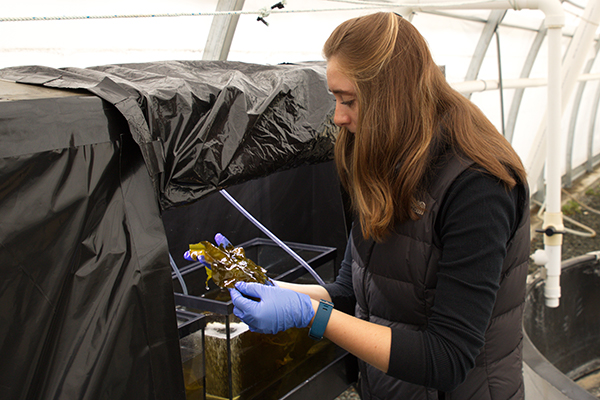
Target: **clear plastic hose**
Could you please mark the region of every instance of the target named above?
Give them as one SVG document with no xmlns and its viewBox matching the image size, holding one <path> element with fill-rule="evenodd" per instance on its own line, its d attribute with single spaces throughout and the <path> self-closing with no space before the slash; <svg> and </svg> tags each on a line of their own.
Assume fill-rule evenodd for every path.
<svg viewBox="0 0 600 400">
<path fill-rule="evenodd" d="M 183 292 L 184 295 L 188 295 L 188 290 L 182 275 L 181 274 L 175 262 L 170 253 L 169 252 L 169 257 L 171 266 L 175 273 L 179 281 L 182 288 Z"/>
<path fill-rule="evenodd" d="M 229 202 L 257 227 L 284 250 L 304 267 L 314 278 L 320 285 L 325 285 L 325 283 L 312 267 L 282 241 L 278 238 L 257 220 L 246 210 L 228 193 L 223 188 L 220 192 Z"/>
</svg>

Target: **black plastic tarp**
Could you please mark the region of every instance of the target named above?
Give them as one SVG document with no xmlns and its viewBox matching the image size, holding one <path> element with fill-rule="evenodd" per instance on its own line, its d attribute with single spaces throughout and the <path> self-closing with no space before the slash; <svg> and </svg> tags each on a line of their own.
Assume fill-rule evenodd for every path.
<svg viewBox="0 0 600 400">
<path fill-rule="evenodd" d="M 167 243 L 150 179 L 139 150 L 128 134 L 126 122 L 109 104 L 94 96 L 0 103 L 0 136 L 3 144 L 0 154 L 0 389 L 2 399 L 60 399 L 161 398 L 160 393 L 171 393 L 174 398 L 182 398 L 179 376 L 163 376 L 163 371 L 179 364 L 178 344 L 168 266 Z"/>
<path fill-rule="evenodd" d="M 223 62 L 161 62 L 80 69 L 71 68 L 23 67 L 0 70 L 3 79 L 95 94 L 60 98 L 39 98 L 0 101 L 0 362 L 0 397 L 10 399 L 184 399 L 184 395 L 169 262 L 169 246 L 161 216 L 173 206 L 192 203 L 219 189 L 305 165 L 331 160 L 335 129 L 331 121 L 334 104 L 326 86 L 323 64 L 265 66 Z"/>
<path fill-rule="evenodd" d="M 82 69 L 74 68 L 56 69 L 40 67 L 22 67 L 0 70 L 0 77 L 25 83 L 42 84 L 47 87 L 85 89 L 112 103 L 127 119 L 132 135 L 141 148 L 150 173 L 155 181 L 162 209 L 191 202 L 215 190 L 302 165 L 322 162 L 331 159 L 336 128 L 332 121 L 334 100 L 327 90 L 324 63 L 319 62 L 270 66 L 232 62 L 170 62 L 104 66 Z"/>
</svg>

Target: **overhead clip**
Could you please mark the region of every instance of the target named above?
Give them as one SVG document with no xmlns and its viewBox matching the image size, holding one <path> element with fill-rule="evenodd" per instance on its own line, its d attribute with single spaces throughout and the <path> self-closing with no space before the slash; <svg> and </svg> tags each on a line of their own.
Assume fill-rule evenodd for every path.
<svg viewBox="0 0 600 400">
<path fill-rule="evenodd" d="M 269 25 L 265 18 L 269 16 L 270 14 L 270 10 L 265 7 L 259 10 L 260 14 L 257 18 L 257 21 L 259 21 L 263 23 L 267 26 L 269 26 Z"/>
</svg>

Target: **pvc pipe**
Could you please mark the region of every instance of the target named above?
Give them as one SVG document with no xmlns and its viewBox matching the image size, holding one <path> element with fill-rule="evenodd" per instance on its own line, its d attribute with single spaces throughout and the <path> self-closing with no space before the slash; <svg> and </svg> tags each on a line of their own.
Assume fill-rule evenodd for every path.
<svg viewBox="0 0 600 400">
<path fill-rule="evenodd" d="M 559 165 L 560 149 L 560 136 L 559 129 L 561 122 L 560 116 L 569 99 L 569 95 L 562 96 L 562 92 L 556 92 L 550 87 L 550 83 L 560 82 L 566 94 L 571 94 L 576 82 L 580 77 L 581 69 L 594 37 L 600 17 L 600 8 L 597 2 L 589 2 L 582 17 L 580 25 L 575 34 L 565 57 L 565 68 L 564 75 L 559 71 L 554 70 L 560 66 L 560 37 L 555 38 L 557 29 L 549 29 L 548 34 L 554 35 L 549 40 L 549 76 L 547 120 L 546 135 L 546 149 L 547 187 L 546 191 L 547 201 L 547 213 L 544 218 L 544 228 L 552 226 L 563 231 L 562 216 L 560 210 L 560 194 L 561 182 Z M 544 241 L 548 259 L 546 266 L 545 293 L 547 307 L 558 307 L 558 300 L 561 294 L 560 289 L 561 253 L 562 235 L 558 234 L 551 237 L 545 236 Z M 550 21 L 558 25 L 559 19 L 555 18 Z M 541 166 L 536 166 L 536 170 L 541 170 Z M 552 97 L 558 95 L 558 100 Z M 557 102 L 561 107 L 556 106 Z"/>
<path fill-rule="evenodd" d="M 549 28 L 547 33 L 548 37 L 548 78 L 547 101 L 547 134 L 546 146 L 547 150 L 546 161 L 547 180 L 546 197 L 546 210 L 550 213 L 558 213 L 561 209 L 561 186 L 560 159 L 560 133 L 562 109 L 561 88 L 561 48 L 560 43 L 562 36 L 561 28 Z"/>
<path fill-rule="evenodd" d="M 454 89 L 463 94 L 493 90 L 499 90 L 499 84 L 498 80 L 474 80 L 472 81 L 455 82 L 450 84 Z M 507 79 L 503 80 L 503 89 L 516 89 L 546 86 L 548 81 L 546 78 L 520 78 L 518 79 Z M 578 82 L 600 80 L 600 73 L 588 74 L 581 74 L 577 79 Z"/>
<path fill-rule="evenodd" d="M 557 0 L 491 0 L 487 1 L 483 0 L 466 1 L 442 0 L 431 2 L 416 0 L 409 0 L 407 1 L 402 1 L 398 6 L 410 8 L 414 10 L 421 11 L 444 9 L 512 9 L 516 10 L 527 9 L 536 9 L 540 10 L 545 14 L 546 26 L 551 27 L 564 27 L 564 12 L 560 2 Z"/>
<path fill-rule="evenodd" d="M 546 245 L 544 250 L 548 258 L 548 262 L 546 265 L 546 274 L 544 288 L 545 303 L 547 307 L 554 308 L 559 307 L 559 299 L 561 296 L 560 277 L 561 271 L 561 265 L 560 261 L 561 255 L 561 245 L 555 246 Z M 558 263 L 551 261 L 558 259 Z"/>
<path fill-rule="evenodd" d="M 562 110 L 562 97 L 561 50 L 562 28 L 564 24 L 564 12 L 559 1 L 533 0 L 518 0 L 517 3 L 519 8 L 537 8 L 545 13 L 545 24 L 548 29 L 547 33 L 548 43 L 548 68 L 546 144 L 546 171 L 547 175 L 546 188 L 546 210 L 543 229 L 552 227 L 557 231 L 564 232 L 561 208 L 561 184 L 560 163 L 556 161 L 560 159 L 560 133 Z M 545 290 L 546 306 L 555 308 L 559 306 L 562 233 L 551 235 L 544 234 L 545 252 L 547 256 Z"/>
<path fill-rule="evenodd" d="M 548 26 L 548 77 L 547 100 L 546 153 L 546 212 L 544 216 L 544 222 L 543 229 L 554 227 L 556 231 L 564 232 L 561 208 L 561 186 L 562 188 L 560 165 L 560 134 L 562 110 L 562 98 L 561 49 L 562 27 L 557 25 L 558 18 L 554 18 Z M 545 265 L 547 274 L 545 284 L 545 292 L 546 306 L 554 308 L 559 306 L 560 290 L 560 280 L 561 260 L 562 232 L 551 236 L 544 234 L 545 249 L 549 262 Z"/>
<path fill-rule="evenodd" d="M 549 29 L 554 28 L 560 28 L 561 30 L 565 23 L 564 11 L 560 1 L 556 0 L 517 0 L 515 9 L 539 9 L 545 14 L 545 24 Z M 551 46 L 550 41 L 547 45 Z"/>
<path fill-rule="evenodd" d="M 545 19 L 548 27 L 548 98 L 546 140 L 546 170 L 547 176 L 546 199 L 546 213 L 544 217 L 544 228 L 553 227 L 558 230 L 564 231 L 563 219 L 561 211 L 561 197 L 560 193 L 562 185 L 560 173 L 560 144 L 560 131 L 562 111 L 566 106 L 570 96 L 562 94 L 561 89 L 570 94 L 578 79 L 584 62 L 588 55 L 600 18 L 600 6 L 595 2 L 590 2 L 586 7 L 582 21 L 574 36 L 565 58 L 564 75 L 561 70 L 561 48 L 560 44 L 562 33 L 558 16 L 554 15 L 552 19 Z M 549 259 L 546 265 L 545 296 L 547 307 L 558 307 L 561 294 L 560 288 L 561 256 L 562 234 L 548 236 L 544 235 L 545 250 Z M 543 4 L 551 13 L 555 13 L 554 8 L 548 8 L 549 4 Z"/>
<path fill-rule="evenodd" d="M 499 80 L 475 80 L 473 81 L 468 81 L 452 83 L 450 84 L 454 89 L 463 94 L 499 89 Z M 523 78 L 519 79 L 503 79 L 502 85 L 504 89 L 514 89 L 532 87 L 539 87 L 547 85 L 547 79 L 543 78 Z"/>
</svg>

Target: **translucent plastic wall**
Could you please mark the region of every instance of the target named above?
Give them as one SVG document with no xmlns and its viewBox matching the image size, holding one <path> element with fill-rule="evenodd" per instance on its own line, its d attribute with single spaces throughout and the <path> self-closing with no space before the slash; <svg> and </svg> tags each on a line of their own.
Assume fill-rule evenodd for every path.
<svg viewBox="0 0 600 400">
<path fill-rule="evenodd" d="M 24 0 L 6 7 L 0 13 L 0 67 L 35 64 L 54 67 L 81 67 L 119 63 L 167 60 L 197 60 L 202 58 L 218 0 L 178 0 L 170 2 L 130 0 L 83 3 L 72 0 L 45 2 L 41 0 Z M 536 50 L 537 32 L 544 27 L 544 14 L 537 10 L 509 10 L 501 17 L 497 31 L 482 48 L 480 43 L 486 28 L 486 22 L 498 16 L 498 11 L 441 10 L 436 12 L 416 12 L 408 17 L 427 38 L 436 62 L 445 66 L 448 80 L 453 84 L 475 79 L 505 82 L 521 78 L 523 74 L 534 80 L 545 80 L 547 73 L 547 41 L 543 36 Z M 385 9 L 374 8 L 374 2 L 347 2 L 316 0 L 288 0 L 283 10 L 271 9 L 276 0 L 245 0 L 228 56 L 228 60 L 271 64 L 321 59 L 322 44 L 334 28 L 345 19 Z M 488 116 L 500 131 L 507 131 L 514 146 L 523 159 L 527 160 L 545 115 L 546 87 L 542 85 L 520 90 L 509 88 L 472 93 L 471 98 Z M 584 174 L 587 161 L 600 153 L 600 137 L 596 132 L 600 122 L 596 121 L 598 81 L 592 80 L 581 87 L 582 95 L 575 100 L 576 87 L 564 111 L 561 128 L 563 155 L 560 161 L 563 173 L 574 169 L 573 176 Z M 565 54 L 588 3 L 583 1 L 563 4 L 566 20 L 561 52 Z M 587 74 L 600 73 L 600 68 L 595 61 L 597 50 L 594 43 L 588 50 Z M 43 18 L 66 16 L 103 16 L 129 16 L 133 18 L 113 18 L 69 19 L 38 21 Z M 524 73 L 528 57 L 534 57 L 531 69 Z M 473 60 L 483 54 L 482 62 L 474 67 Z M 517 97 L 521 99 L 516 110 L 511 111 Z M 25 22 L 10 19 L 24 16 Z M 259 14 L 265 22 L 257 21 Z"/>
</svg>

